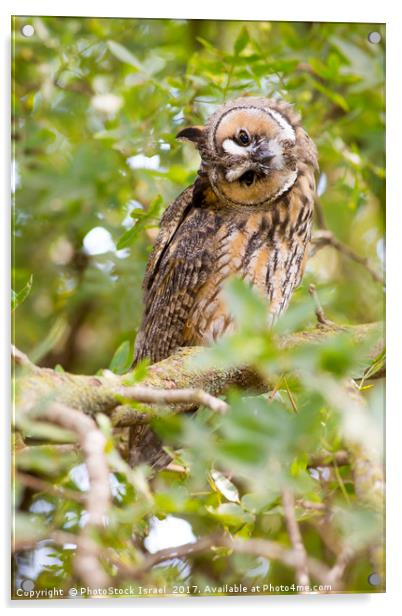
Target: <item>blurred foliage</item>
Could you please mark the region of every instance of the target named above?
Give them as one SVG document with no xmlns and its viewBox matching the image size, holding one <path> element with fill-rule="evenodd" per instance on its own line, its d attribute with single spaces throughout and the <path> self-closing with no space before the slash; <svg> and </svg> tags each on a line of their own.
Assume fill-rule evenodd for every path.
<svg viewBox="0 0 402 616">
<path fill-rule="evenodd" d="M 130 367 L 135 335 L 142 313 L 140 289 L 147 257 L 152 246 L 161 212 L 195 177 L 200 159 L 190 145 L 177 144 L 174 136 L 183 125 L 202 123 L 218 104 L 242 94 L 278 95 L 295 104 L 319 150 L 320 174 L 317 193 L 328 226 L 337 237 L 382 270 L 384 247 L 384 46 L 370 44 L 366 36 L 374 29 L 385 35 L 383 26 L 358 24 L 185 21 L 41 17 L 15 19 L 13 69 L 14 218 L 13 303 L 16 308 L 15 343 L 37 363 L 89 374 L 107 366 L 120 375 Z M 344 377 L 360 377 L 368 366 L 364 360 L 366 348 L 340 335 L 320 346 L 304 345 L 292 354 L 279 349 L 265 326 L 267 309 L 246 287 L 236 280 L 226 288 L 227 300 L 240 325 L 238 332 L 204 353 L 201 362 L 248 363 L 277 379 L 276 395 L 243 399 L 237 391 L 228 396 L 233 410 L 222 418 L 203 408 L 191 417 L 177 415 L 154 421 L 155 428 L 177 452 L 175 458 L 192 470 L 188 475 L 163 471 L 149 482 L 146 468 L 130 471 L 117 453 L 107 417 L 99 418 L 107 437 L 114 502 L 108 527 L 98 539 L 103 546 L 111 546 L 126 563 L 137 563 L 137 544 L 164 522 L 180 519 L 187 534 L 202 535 L 224 528 L 241 537 L 264 537 L 288 545 L 280 493 L 288 485 L 300 499 L 332 505 L 331 530 L 341 543 L 353 540 L 357 553 L 346 575 L 346 590 L 369 591 L 368 577 L 373 571 L 372 546 L 382 535 L 382 515 L 357 500 L 351 465 L 310 469 L 309 458 L 325 451 L 330 458 L 356 435 L 344 404 Z M 383 290 L 364 268 L 327 246 L 309 261 L 303 285 L 295 294 L 290 311 L 278 325 L 279 332 L 294 331 L 314 323 L 314 309 L 305 290 L 314 281 L 329 317 L 341 323 L 361 323 L 383 318 Z M 189 561 L 176 559 L 148 573 L 147 584 L 229 584 L 241 580 L 285 584 L 294 582 L 294 573 L 279 563 L 244 555 L 231 555 L 222 548 L 213 556 L 201 555 Z M 85 515 L 82 503 L 44 493 L 29 493 L 17 480 L 15 497 L 19 508 L 17 536 L 35 539 L 46 528 L 78 533 Z M 73 550 L 50 547 L 45 540 L 33 551 L 17 555 L 17 576 L 36 578 L 36 588 L 70 587 Z M 49 449 L 20 453 L 17 467 L 70 490 L 87 490 L 85 468 L 66 455 L 56 457 Z M 367 413 L 361 413 L 359 439 L 381 456 L 383 388 L 366 383 L 361 390 L 367 401 Z M 296 508 L 307 552 L 331 566 L 337 553 L 329 550 L 318 511 Z M 38 424 L 35 437 L 58 441 L 56 433 Z M 21 27 L 28 22 L 36 28 L 33 38 L 23 37 Z M 144 378 L 147 366 L 139 366 L 136 380 Z M 383 358 L 378 356 L 370 369 L 375 371 Z"/>
</svg>

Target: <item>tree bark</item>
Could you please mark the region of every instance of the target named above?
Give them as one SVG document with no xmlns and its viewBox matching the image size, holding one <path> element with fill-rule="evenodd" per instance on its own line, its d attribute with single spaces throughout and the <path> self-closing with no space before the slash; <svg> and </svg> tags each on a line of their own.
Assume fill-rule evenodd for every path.
<svg viewBox="0 0 402 616">
<path fill-rule="evenodd" d="M 57 401 L 92 416 L 98 413 L 112 414 L 113 422 L 117 428 L 144 422 L 146 418 L 139 405 L 135 408 L 121 402 L 127 384 L 130 380 L 130 373 L 123 375 L 116 375 L 107 370 L 98 375 L 78 375 L 35 366 L 23 353 L 13 347 L 12 355 L 16 371 L 15 404 L 17 414 L 29 412 L 45 400 Z M 211 366 L 206 369 L 195 368 L 192 361 L 204 349 L 200 347 L 188 347 L 179 350 L 166 359 L 149 367 L 148 373 L 140 386 L 160 390 L 192 389 L 194 391 L 201 390 L 212 396 L 219 396 L 232 386 L 255 393 L 261 393 L 270 389 L 271 385 L 269 377 L 264 379 L 255 370 L 248 367 L 233 367 L 226 369 Z M 318 327 L 289 335 L 281 339 L 279 344 L 284 348 L 294 348 L 303 343 L 320 343 L 341 331 L 350 335 L 356 342 L 364 340 L 371 336 L 376 340 L 369 353 L 372 358 L 381 350 L 382 340 L 381 324 L 376 323 L 357 325 L 339 326 L 332 324 Z M 191 400 L 191 395 L 187 401 L 179 401 L 180 411 L 185 411 L 197 407 L 197 395 Z"/>
</svg>

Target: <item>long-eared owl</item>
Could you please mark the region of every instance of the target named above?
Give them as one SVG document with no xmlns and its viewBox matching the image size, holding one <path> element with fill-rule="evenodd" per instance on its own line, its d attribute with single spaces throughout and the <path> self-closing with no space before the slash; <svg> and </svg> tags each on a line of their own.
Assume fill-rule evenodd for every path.
<svg viewBox="0 0 402 616">
<path fill-rule="evenodd" d="M 201 155 L 201 163 L 195 183 L 184 190 L 167 209 L 162 217 L 159 235 L 149 260 L 144 281 L 145 312 L 136 342 L 136 360 L 147 357 L 153 362 L 164 359 L 180 347 L 192 345 L 209 345 L 232 327 L 232 318 L 222 298 L 222 285 L 228 277 L 235 275 L 243 278 L 265 296 L 273 320 L 286 309 L 293 291 L 301 281 L 307 256 L 312 224 L 317 156 L 314 144 L 300 124 L 300 117 L 289 104 L 282 101 L 253 97 L 243 97 L 220 106 L 204 127 L 198 126 L 182 129 L 176 138 L 192 141 Z"/>
<path fill-rule="evenodd" d="M 241 98 L 221 106 L 204 126 L 183 129 L 176 137 L 195 142 L 201 156 L 201 164 L 196 181 L 169 206 L 162 218 L 159 235 L 149 261 L 144 282 L 145 312 L 136 343 L 136 360 L 147 357 L 153 362 L 163 359 L 181 346 L 210 344 L 231 327 L 233 321 L 221 297 L 222 284 L 229 276 L 236 275 L 242 277 L 266 296 L 273 318 L 286 308 L 293 290 L 301 282 L 310 238 L 315 188 L 314 172 L 317 165 L 315 146 L 299 123 L 299 116 L 288 103 L 260 98 Z"/>
</svg>

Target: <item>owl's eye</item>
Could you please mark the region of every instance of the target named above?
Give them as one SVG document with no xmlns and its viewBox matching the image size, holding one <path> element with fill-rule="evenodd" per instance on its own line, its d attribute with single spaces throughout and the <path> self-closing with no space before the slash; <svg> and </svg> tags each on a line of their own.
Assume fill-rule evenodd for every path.
<svg viewBox="0 0 402 616">
<path fill-rule="evenodd" d="M 250 137 L 246 130 L 242 129 L 238 132 L 237 138 L 240 145 L 247 146 L 250 144 Z"/>
<path fill-rule="evenodd" d="M 247 185 L 247 186 L 251 186 L 253 184 L 255 177 L 255 172 L 251 170 L 247 170 L 239 179 L 240 181 L 241 182 Z"/>
</svg>

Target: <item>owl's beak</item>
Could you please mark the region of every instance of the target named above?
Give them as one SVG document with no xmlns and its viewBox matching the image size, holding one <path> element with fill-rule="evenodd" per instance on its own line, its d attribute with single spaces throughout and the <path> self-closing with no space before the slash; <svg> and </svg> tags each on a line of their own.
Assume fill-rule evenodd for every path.
<svg viewBox="0 0 402 616">
<path fill-rule="evenodd" d="M 255 153 L 255 160 L 261 164 L 265 165 L 269 164 L 274 157 L 275 155 L 271 150 L 268 145 L 263 145 L 258 147 L 258 148 Z"/>
</svg>

